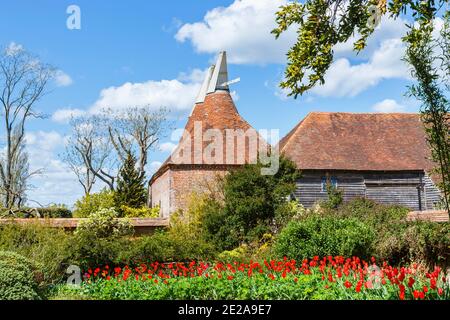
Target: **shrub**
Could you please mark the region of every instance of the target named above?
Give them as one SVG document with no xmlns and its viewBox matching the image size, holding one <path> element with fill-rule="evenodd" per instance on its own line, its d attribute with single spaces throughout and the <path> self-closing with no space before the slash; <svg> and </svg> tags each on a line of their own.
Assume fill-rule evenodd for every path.
<svg viewBox="0 0 450 320">
<path fill-rule="evenodd" d="M 16 252 L 35 262 L 43 274 L 42 284 L 44 286 L 57 283 L 61 281 L 65 275 L 65 268 L 71 260 L 72 250 L 72 235 L 64 232 L 64 230 L 49 227 L 40 223 L 32 223 L 21 225 L 14 223 L 0 226 L 0 250 Z"/>
<path fill-rule="evenodd" d="M 331 183 L 327 183 L 326 188 L 328 198 L 327 200 L 323 202 L 323 206 L 330 209 L 335 209 L 339 207 L 343 202 L 343 191 L 337 188 L 333 185 Z"/>
<path fill-rule="evenodd" d="M 429 265 L 439 264 L 445 266 L 450 266 L 450 230 L 448 222 L 442 224 L 424 221 L 416 221 L 414 222 L 404 222 L 393 226 L 378 238 L 375 244 L 375 250 L 374 255 L 382 259 L 394 264 L 416 261 Z"/>
<path fill-rule="evenodd" d="M 72 212 L 68 208 L 60 206 L 50 206 L 52 207 L 44 208 L 37 208 L 38 211 L 42 218 L 72 218 Z"/>
<path fill-rule="evenodd" d="M 207 211 L 207 204 L 210 200 L 206 195 L 192 194 L 189 200 L 188 209 L 185 211 L 179 211 L 172 214 L 170 220 L 170 226 L 168 230 L 163 231 L 159 231 L 152 235 L 142 237 L 133 241 L 132 247 L 126 260 L 131 263 L 137 263 L 149 261 L 159 261 L 163 262 L 178 261 L 186 261 L 192 259 L 203 259 L 209 257 L 214 257 L 216 251 L 213 244 L 207 241 L 204 230 L 202 228 L 202 220 L 204 215 Z"/>
<path fill-rule="evenodd" d="M 76 259 L 82 267 L 91 267 L 95 265 L 110 264 L 120 264 L 123 257 L 129 249 L 130 241 L 127 236 L 132 235 L 134 229 L 129 221 L 122 219 L 117 219 L 118 215 L 114 209 L 102 209 L 92 215 L 85 221 L 80 222 L 74 234 Z"/>
<path fill-rule="evenodd" d="M 114 208 L 114 192 L 106 189 L 104 189 L 98 193 L 90 194 L 91 195 L 86 195 L 75 203 L 74 207 L 74 211 L 73 216 L 79 218 L 86 218 L 91 214 L 101 209 L 105 209 Z"/>
<path fill-rule="evenodd" d="M 231 263 L 235 261 L 248 262 L 249 258 L 251 254 L 247 245 L 244 244 L 232 250 L 226 250 L 222 252 L 218 255 L 218 260 L 221 261 L 228 263 Z"/>
<path fill-rule="evenodd" d="M 154 261 L 167 262 L 176 262 L 213 258 L 215 254 L 214 246 L 201 240 L 199 241 L 194 239 L 188 235 L 182 235 L 176 236 L 169 231 L 160 231 L 150 236 L 144 236 L 134 240 L 130 253 L 126 260 L 130 264 L 135 265 L 144 262 Z"/>
<path fill-rule="evenodd" d="M 276 234 L 284 227 L 293 219 L 299 219 L 306 214 L 306 210 L 299 202 L 295 201 L 286 202 L 278 207 L 275 212 L 274 225 L 274 230 Z"/>
<path fill-rule="evenodd" d="M 78 236 L 84 237 L 88 236 L 93 238 L 97 238 L 119 237 L 129 235 L 133 233 L 133 228 L 130 222 L 124 219 L 118 219 L 118 214 L 115 210 L 110 208 L 111 209 L 102 209 L 90 215 L 90 217 L 85 220 L 80 222 L 75 233 Z"/>
<path fill-rule="evenodd" d="M 207 258 L 212 256 L 216 253 L 215 245 L 208 240 L 208 236 L 203 227 L 203 217 L 208 213 L 211 206 L 211 199 L 205 194 L 194 194 L 190 197 L 187 211 L 179 211 L 173 214 L 170 219 L 170 227 L 167 233 L 167 235 L 171 242 L 174 250 L 174 258 L 179 258 L 183 260 L 190 259 Z"/>
<path fill-rule="evenodd" d="M 223 208 L 216 203 L 210 204 L 211 209 L 205 217 L 205 228 L 212 237 L 217 246 L 221 249 L 228 250 L 236 247 L 243 243 L 248 243 L 259 240 L 265 233 L 273 232 L 274 220 L 278 209 L 286 204 L 286 199 L 295 189 L 295 183 L 300 175 L 294 163 L 281 156 L 279 170 L 275 175 L 261 175 L 262 164 L 256 164 L 246 165 L 242 168 L 231 172 L 224 177 L 224 203 Z"/>
<path fill-rule="evenodd" d="M 339 221 L 343 219 L 355 219 L 369 226 L 376 234 L 373 245 L 366 248 L 365 256 L 372 255 L 380 259 L 388 261 L 392 264 L 409 263 L 416 261 L 420 261 L 425 264 L 432 265 L 438 263 L 445 266 L 450 264 L 449 250 L 450 244 L 450 229 L 447 224 L 420 221 L 410 222 L 406 220 L 409 209 L 396 205 L 387 205 L 379 204 L 371 200 L 361 198 L 353 200 L 340 206 L 336 209 L 326 207 L 316 210 L 307 210 L 307 214 L 303 215 L 302 219 L 318 215 Z"/>
<path fill-rule="evenodd" d="M 321 217 L 316 215 L 312 215 L 307 218 L 297 221 L 290 222 L 281 232 L 274 246 L 275 253 L 279 256 L 286 256 L 290 258 L 299 260 L 305 258 L 310 258 L 314 256 L 340 255 L 347 256 L 357 256 L 366 257 L 372 245 L 375 235 L 374 230 L 368 225 L 354 218 L 350 218 L 336 219 L 332 217 Z"/>
<path fill-rule="evenodd" d="M 160 209 L 159 207 L 155 207 L 151 208 L 145 206 L 140 208 L 135 208 L 129 207 L 125 205 L 121 205 L 121 210 L 123 217 L 128 218 L 156 218 L 160 217 Z"/>
<path fill-rule="evenodd" d="M 200 194 L 192 193 L 189 199 L 188 206 L 187 210 L 184 211 L 180 210 L 171 214 L 170 219 L 170 232 L 175 235 L 181 234 L 186 236 L 190 236 L 199 239 L 203 236 L 202 222 L 204 215 L 208 212 L 209 206 L 209 197 L 205 194 Z"/>
<path fill-rule="evenodd" d="M 396 222 L 400 222 L 405 220 L 410 209 L 396 205 L 385 205 L 376 203 L 375 201 L 363 198 L 357 198 L 343 205 L 336 210 L 330 210 L 324 214 L 339 217 L 352 217 L 357 218 L 362 221 L 365 221 L 377 228 L 383 228 Z"/>
<path fill-rule="evenodd" d="M 234 230 L 225 222 L 226 218 L 226 213 L 221 204 L 213 200 L 205 202 L 204 207 L 205 214 L 202 218 L 202 225 L 203 233 L 207 241 L 214 243 L 217 247 L 219 251 L 235 248 L 238 244 L 239 235 L 238 230 Z"/>
<path fill-rule="evenodd" d="M 175 252 L 174 247 L 172 242 L 169 238 L 166 232 L 162 231 L 156 231 L 153 235 L 147 236 L 143 236 L 137 239 L 135 239 L 127 257 L 124 257 L 126 262 L 133 265 L 138 264 L 142 262 L 155 261 L 167 262 L 168 261 L 174 261 Z"/>
<path fill-rule="evenodd" d="M 357 199 L 342 206 L 337 210 L 332 210 L 325 213 L 327 215 L 333 216 L 337 218 L 348 217 L 354 217 L 372 226 L 377 235 L 373 248 L 374 248 L 373 255 L 386 260 L 393 264 L 406 263 L 414 261 L 420 261 L 429 265 L 433 265 L 437 263 L 444 265 L 450 265 L 449 251 L 450 240 L 448 224 L 441 224 L 437 223 L 420 221 L 408 222 L 406 220 L 409 209 L 396 205 L 383 205 L 367 199 Z"/>
<path fill-rule="evenodd" d="M 34 264 L 24 257 L 13 252 L 0 251 L 0 300 L 35 300 L 40 298 L 37 285 L 35 279 L 38 276 Z"/>
</svg>

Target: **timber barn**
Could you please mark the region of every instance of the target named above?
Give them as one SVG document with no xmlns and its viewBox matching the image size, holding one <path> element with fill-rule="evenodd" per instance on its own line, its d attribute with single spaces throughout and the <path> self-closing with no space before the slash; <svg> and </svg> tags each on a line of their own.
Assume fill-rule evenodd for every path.
<svg viewBox="0 0 450 320">
<path fill-rule="evenodd" d="M 384 204 L 399 204 L 415 210 L 432 210 L 440 200 L 440 192 L 429 173 L 434 165 L 429 159 L 430 151 L 427 145 L 424 129 L 418 114 L 395 113 L 335 113 L 313 112 L 308 115 L 280 141 L 280 151 L 293 161 L 303 173 L 297 184 L 295 198 L 306 207 L 312 207 L 317 201 L 327 199 L 326 183 L 330 183 L 343 192 L 344 202 L 359 197 L 368 198 Z"/>
</svg>

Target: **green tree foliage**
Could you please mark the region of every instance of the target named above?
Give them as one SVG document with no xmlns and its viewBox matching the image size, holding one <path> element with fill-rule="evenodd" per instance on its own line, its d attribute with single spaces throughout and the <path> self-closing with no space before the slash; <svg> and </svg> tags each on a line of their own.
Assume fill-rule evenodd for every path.
<svg viewBox="0 0 450 320">
<path fill-rule="evenodd" d="M 301 3 L 296 1 L 281 7 L 276 16 L 277 27 L 272 32 L 277 38 L 290 27 L 298 26 L 298 36 L 296 44 L 289 50 L 285 79 L 279 86 L 290 91 L 289 95 L 296 97 L 304 93 L 316 85 L 325 83 L 324 77 L 333 62 L 335 45 L 348 42 L 355 33 L 360 37 L 354 43 L 354 50 L 358 52 L 366 47 L 368 38 L 374 31 L 382 16 L 386 15 L 395 18 L 405 14 L 410 14 L 415 22 L 409 26 L 409 31 L 403 39 L 408 48 L 406 60 L 411 64 L 413 77 L 417 79 L 417 85 L 410 88 L 410 94 L 422 102 L 422 117 L 428 136 L 428 141 L 433 153 L 433 159 L 439 167 L 438 171 L 442 179 L 441 187 L 444 193 L 446 205 L 450 215 L 449 199 L 450 185 L 449 110 L 448 94 L 449 86 L 449 56 L 450 42 L 448 0 L 329 0 L 306 0 Z M 433 56 L 436 45 L 431 36 L 434 27 L 433 22 L 442 12 L 446 23 L 441 34 L 443 40 L 439 44 L 442 50 L 438 56 Z M 440 69 L 444 70 L 443 83 L 439 83 L 439 74 L 435 66 L 438 59 L 441 63 Z M 447 89 L 447 95 L 443 90 Z"/>
<path fill-rule="evenodd" d="M 297 259 L 310 258 L 316 255 L 341 255 L 350 256 L 355 255 L 366 258 L 373 256 L 379 261 L 386 261 L 393 265 L 398 265 L 406 263 L 420 262 L 432 268 L 437 264 L 443 267 L 448 267 L 450 262 L 450 253 L 448 249 L 450 244 L 450 229 L 448 223 L 438 223 L 426 221 L 407 221 L 409 209 L 404 207 L 389 205 L 383 205 L 367 199 L 361 198 L 344 203 L 337 208 L 323 207 L 308 210 L 288 223 L 286 227 L 277 235 L 272 249 L 273 253 L 280 258 L 285 257 Z"/>
<path fill-rule="evenodd" d="M 118 213 L 113 209 L 102 209 L 97 212 L 90 215 L 88 219 L 80 222 L 74 234 L 73 249 L 74 260 L 82 267 L 94 267 L 104 264 L 119 264 L 123 259 L 122 254 L 129 250 L 130 243 L 127 237 L 133 234 L 133 227 L 130 222 L 125 219 L 118 220 Z"/>
<path fill-rule="evenodd" d="M 291 26 L 298 26 L 298 34 L 297 43 L 288 51 L 288 63 L 285 73 L 285 79 L 280 86 L 290 90 L 290 95 L 298 96 L 320 83 L 324 84 L 324 76 L 333 61 L 334 52 L 333 50 L 335 45 L 349 41 L 355 33 L 361 37 L 353 43 L 355 51 L 360 51 L 366 47 L 368 38 L 374 31 L 380 16 L 387 14 L 396 18 L 401 14 L 411 13 L 416 21 L 429 22 L 436 16 L 437 12 L 448 0 L 425 1 L 419 0 L 307 0 L 302 3 L 297 1 L 282 6 L 276 17 L 277 27 L 272 32 L 277 38 Z"/>
<path fill-rule="evenodd" d="M 324 205 L 329 208 L 334 209 L 338 208 L 343 202 L 343 191 L 339 189 L 330 183 L 327 183 L 326 189 L 328 195 L 328 199 L 329 200 L 325 201 Z"/>
<path fill-rule="evenodd" d="M 412 27 L 407 35 L 404 39 L 407 43 L 406 61 L 412 66 L 413 74 L 417 80 L 417 84 L 410 87 L 409 93 L 422 103 L 421 115 L 427 134 L 428 142 L 432 149 L 432 158 L 439 166 L 435 171 L 441 179 L 441 188 L 444 194 L 444 203 L 450 214 L 450 103 L 448 99 L 449 90 L 450 58 L 450 12 L 448 12 L 445 17 L 444 27 L 441 32 L 442 41 L 433 38 L 433 24 L 424 22 L 416 27 Z M 441 78 L 439 74 L 443 72 L 447 74 Z"/>
<path fill-rule="evenodd" d="M 275 244 L 275 252 L 281 257 L 286 256 L 292 259 L 301 260 L 305 258 L 311 258 L 317 255 L 321 257 L 330 255 L 335 256 L 340 255 L 348 257 L 355 256 L 369 258 L 367 254 L 371 252 L 370 248 L 375 237 L 375 232 L 371 227 L 355 218 L 348 218 L 336 219 L 331 216 L 323 217 L 316 215 L 299 221 L 291 221 L 281 232 Z"/>
<path fill-rule="evenodd" d="M 93 213 L 88 219 L 80 221 L 74 235 L 90 237 L 93 238 L 99 238 L 120 237 L 132 234 L 133 232 L 133 228 L 129 221 L 123 219 L 119 221 L 117 212 L 113 209 L 102 209 L 97 212 Z"/>
<path fill-rule="evenodd" d="M 0 226 L 0 251 L 11 251 L 21 255 L 34 262 L 42 273 L 42 278 L 39 285 L 44 286 L 55 284 L 61 282 L 66 277 L 65 270 L 69 264 L 72 253 L 73 243 L 73 239 L 71 234 L 64 231 L 64 229 L 53 228 L 40 222 L 21 224 L 15 223 L 7 224 Z"/>
<path fill-rule="evenodd" d="M 277 229 L 279 222 L 277 220 L 278 214 L 284 207 L 289 205 L 287 199 L 295 189 L 295 182 L 299 177 L 299 173 L 294 163 L 281 156 L 279 170 L 274 176 L 261 175 L 262 164 L 245 165 L 242 169 L 234 170 L 224 178 L 224 202 L 222 206 L 215 202 L 209 203 L 209 213 L 203 217 L 203 224 L 213 241 L 223 249 L 232 249 L 242 243 L 258 240 L 264 233 L 271 232 L 271 227 Z"/>
<path fill-rule="evenodd" d="M 117 182 L 117 187 L 114 196 L 114 200 L 115 206 L 118 210 L 123 206 L 134 208 L 139 208 L 143 207 L 146 203 L 147 196 L 146 194 L 146 190 L 144 186 L 144 177 L 136 169 L 136 159 L 131 153 L 127 153 L 127 157 L 120 170 Z"/>
<path fill-rule="evenodd" d="M 35 280 L 36 270 L 33 264 L 26 258 L 13 252 L 0 251 L 0 300 L 36 300 L 40 299 L 38 292 L 38 287 Z"/>
<path fill-rule="evenodd" d="M 101 209 L 109 209 L 115 207 L 114 198 L 114 192 L 106 188 L 101 191 L 97 193 L 92 194 L 88 194 L 82 197 L 81 199 L 77 200 L 74 206 L 74 211 L 73 215 L 77 218 L 85 218 Z"/>
</svg>

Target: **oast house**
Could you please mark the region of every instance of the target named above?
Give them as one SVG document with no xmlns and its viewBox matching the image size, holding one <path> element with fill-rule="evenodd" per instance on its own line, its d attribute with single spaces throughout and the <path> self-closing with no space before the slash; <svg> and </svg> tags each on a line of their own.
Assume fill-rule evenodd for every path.
<svg viewBox="0 0 450 320">
<path fill-rule="evenodd" d="M 294 162 L 302 172 L 302 176 L 298 181 L 294 197 L 306 207 L 312 207 L 317 201 L 327 199 L 326 185 L 330 183 L 342 191 L 345 201 L 358 197 L 364 197 L 386 204 L 400 204 L 415 210 L 433 209 L 440 199 L 440 192 L 429 173 L 435 165 L 429 160 L 430 151 L 427 145 L 424 130 L 418 114 L 394 113 L 334 113 L 312 112 L 299 122 L 278 144 L 279 151 Z M 149 184 L 149 198 L 152 206 L 160 206 L 162 216 L 166 217 L 178 209 L 186 209 L 191 193 L 204 189 L 208 181 L 233 169 L 255 161 L 260 151 L 267 147 L 265 140 L 240 116 L 231 96 L 229 88 L 226 53 L 222 51 L 216 64 L 210 67 L 187 122 L 184 132 L 176 149 L 151 178 Z"/>
</svg>

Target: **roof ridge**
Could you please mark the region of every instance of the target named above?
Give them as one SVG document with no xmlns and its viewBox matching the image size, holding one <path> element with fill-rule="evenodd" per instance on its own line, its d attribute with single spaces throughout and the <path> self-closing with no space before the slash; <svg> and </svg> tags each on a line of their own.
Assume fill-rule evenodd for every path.
<svg viewBox="0 0 450 320">
<path fill-rule="evenodd" d="M 325 111 L 309 111 L 308 116 L 312 114 L 339 114 L 358 115 L 418 115 L 421 113 L 407 112 L 385 112 L 387 113 L 381 112 L 335 112 L 329 111 L 331 112 Z"/>
</svg>

